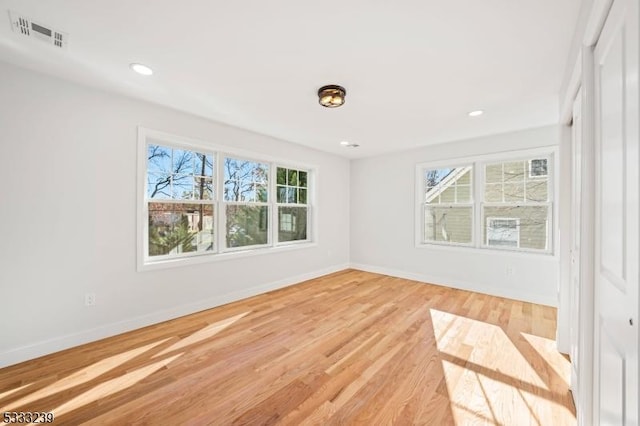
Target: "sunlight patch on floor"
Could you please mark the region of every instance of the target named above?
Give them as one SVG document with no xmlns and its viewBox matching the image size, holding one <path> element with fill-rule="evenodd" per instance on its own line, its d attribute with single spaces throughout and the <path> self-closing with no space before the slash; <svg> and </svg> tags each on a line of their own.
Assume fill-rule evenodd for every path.
<svg viewBox="0 0 640 426">
<path fill-rule="evenodd" d="M 497 424 L 494 419 L 472 411 L 464 405 L 453 402 L 451 404 L 454 408 L 455 413 L 456 409 L 461 410 L 467 414 L 465 416 L 461 416 L 457 415 L 456 418 L 460 417 L 464 417 L 465 422 L 457 422 L 458 425 L 474 424 L 472 425 L 480 424 L 493 425 Z"/>
<path fill-rule="evenodd" d="M 532 367 L 501 328 L 498 326 L 449 313 L 431 309 L 431 313 L 435 335 L 440 336 L 436 341 L 437 346 L 440 351 L 468 362 L 474 363 L 491 371 L 496 371 L 502 374 L 537 387 L 547 389 L 547 385 Z"/>
<path fill-rule="evenodd" d="M 0 400 L 4 399 L 11 395 L 27 388 L 28 387 L 33 385 L 33 383 L 30 383 L 17 388 L 16 388 L 0 393 Z"/>
<path fill-rule="evenodd" d="M 165 342 L 170 339 L 166 339 L 160 340 L 101 360 L 74 373 L 66 377 L 64 377 L 49 385 L 25 396 L 4 407 L 0 408 L 0 411 L 12 411 L 19 407 L 25 406 L 33 402 L 72 388 L 94 379 L 157 346 Z"/>
<path fill-rule="evenodd" d="M 571 368 L 570 361 L 558 352 L 556 344 L 554 340 L 526 333 L 520 333 L 523 337 L 541 356 L 564 382 L 569 388 L 570 384 Z"/>
<path fill-rule="evenodd" d="M 136 370 L 98 385 L 57 407 L 53 411 L 57 417 L 108 396 L 128 388 L 134 385 L 158 370 L 166 366 L 184 354 L 180 353 Z"/>
<path fill-rule="evenodd" d="M 217 322 L 209 325 L 206 327 L 184 338 L 167 348 L 155 355 L 154 358 L 160 356 L 165 355 L 173 351 L 182 349 L 188 346 L 207 339 L 219 333 L 250 313 L 249 311 L 243 313 Z"/>
<path fill-rule="evenodd" d="M 500 326 L 433 309 L 431 313 L 436 343 L 439 350 L 455 425 L 485 424 L 492 425 L 575 425 L 576 420 L 571 410 L 562 404 L 563 396 L 558 389 L 569 385 L 554 378 L 556 385 L 554 392 L 550 390 L 551 377 L 546 377 L 556 371 L 559 376 L 566 378 L 564 361 L 568 362 L 555 350 L 555 342 L 537 336 L 521 334 L 526 339 L 514 343 Z M 538 371 L 533 367 L 545 362 L 549 363 L 553 370 L 546 369 Z"/>
</svg>

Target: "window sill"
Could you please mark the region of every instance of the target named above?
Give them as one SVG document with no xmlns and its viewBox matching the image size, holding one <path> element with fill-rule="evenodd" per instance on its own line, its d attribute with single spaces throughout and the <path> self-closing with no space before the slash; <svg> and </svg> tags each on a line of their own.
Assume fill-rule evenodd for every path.
<svg viewBox="0 0 640 426">
<path fill-rule="evenodd" d="M 529 258 L 534 257 L 541 260 L 556 261 L 558 256 L 552 251 L 530 251 L 524 250 L 498 249 L 485 247 L 481 247 L 459 244 L 455 244 L 421 243 L 416 243 L 415 247 L 418 249 L 431 249 L 439 251 L 445 251 L 466 252 L 477 254 L 482 254 L 499 255 L 512 257 Z"/>
<path fill-rule="evenodd" d="M 140 272 L 192 265 L 217 262 L 256 256 L 281 253 L 294 250 L 298 250 L 317 247 L 317 242 L 299 242 L 294 243 L 243 250 L 239 249 L 235 249 L 234 251 L 195 255 L 191 257 L 157 260 L 158 261 L 149 260 L 137 263 L 137 271 Z"/>
</svg>

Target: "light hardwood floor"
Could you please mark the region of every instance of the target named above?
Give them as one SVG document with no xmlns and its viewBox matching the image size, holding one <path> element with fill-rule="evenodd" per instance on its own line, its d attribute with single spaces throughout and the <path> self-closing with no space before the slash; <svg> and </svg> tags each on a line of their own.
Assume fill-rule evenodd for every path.
<svg viewBox="0 0 640 426">
<path fill-rule="evenodd" d="M 575 425 L 575 411 L 568 388 L 569 362 L 554 349 L 556 309 L 547 307 L 353 270 L 348 270 L 269 293 L 40 358 L 0 370 L 0 413 L 7 411 L 54 411 L 57 424 L 230 424 L 253 425 L 273 424 L 366 425 L 390 424 L 453 425 Z"/>
</svg>

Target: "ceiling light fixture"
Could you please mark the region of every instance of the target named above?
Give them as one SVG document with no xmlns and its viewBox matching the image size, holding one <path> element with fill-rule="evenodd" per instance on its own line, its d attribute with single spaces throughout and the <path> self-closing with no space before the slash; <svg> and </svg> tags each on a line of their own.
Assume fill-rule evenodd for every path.
<svg viewBox="0 0 640 426">
<path fill-rule="evenodd" d="M 137 63 L 130 63 L 130 68 L 134 71 L 140 74 L 145 76 L 149 76 L 153 74 L 153 70 L 149 67 L 145 65 Z"/>
<path fill-rule="evenodd" d="M 329 108 L 335 108 L 341 106 L 345 103 L 346 91 L 342 86 L 336 85 L 327 85 L 322 87 L 318 91 L 319 103 L 323 106 Z"/>
<path fill-rule="evenodd" d="M 468 113 L 469 116 L 472 117 L 476 117 L 481 115 L 485 112 L 482 110 L 476 110 Z"/>
</svg>

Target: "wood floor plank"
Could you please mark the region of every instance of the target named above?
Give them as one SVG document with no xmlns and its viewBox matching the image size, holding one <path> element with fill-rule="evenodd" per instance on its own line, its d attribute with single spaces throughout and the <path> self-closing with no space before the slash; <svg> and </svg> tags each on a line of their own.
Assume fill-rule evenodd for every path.
<svg viewBox="0 0 640 426">
<path fill-rule="evenodd" d="M 0 370 L 0 411 L 54 411 L 57 424 L 229 424 L 254 425 L 355 424 L 459 425 L 476 424 L 505 425 L 575 425 L 575 411 L 568 385 L 570 368 L 567 359 L 555 350 L 556 312 L 554 308 L 354 270 L 347 270 L 303 283 L 33 360 Z"/>
</svg>

